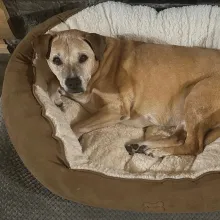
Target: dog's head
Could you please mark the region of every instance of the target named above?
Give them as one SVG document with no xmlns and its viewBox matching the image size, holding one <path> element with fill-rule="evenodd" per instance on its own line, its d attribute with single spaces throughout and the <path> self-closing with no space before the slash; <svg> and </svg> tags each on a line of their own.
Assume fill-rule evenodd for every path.
<svg viewBox="0 0 220 220">
<path fill-rule="evenodd" d="M 55 33 L 47 34 L 39 36 L 34 40 L 33 45 L 34 49 L 38 56 L 46 59 L 49 66 L 53 73 L 55 74 L 64 90 L 69 93 L 81 93 L 86 91 L 87 86 L 90 79 L 93 73 L 97 71 L 99 64 L 103 57 L 106 45 L 105 37 L 94 33 L 88 33 L 76 30 L 69 30 Z"/>
</svg>

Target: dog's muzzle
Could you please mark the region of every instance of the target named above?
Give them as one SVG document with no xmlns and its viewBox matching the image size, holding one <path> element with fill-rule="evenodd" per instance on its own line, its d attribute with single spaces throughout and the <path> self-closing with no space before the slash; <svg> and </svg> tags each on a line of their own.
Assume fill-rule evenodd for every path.
<svg viewBox="0 0 220 220">
<path fill-rule="evenodd" d="M 82 87 L 82 82 L 80 78 L 78 77 L 75 77 L 71 78 L 67 78 L 65 82 L 65 84 L 68 90 L 67 92 L 72 93 L 79 93 L 84 92 L 84 91 Z"/>
</svg>

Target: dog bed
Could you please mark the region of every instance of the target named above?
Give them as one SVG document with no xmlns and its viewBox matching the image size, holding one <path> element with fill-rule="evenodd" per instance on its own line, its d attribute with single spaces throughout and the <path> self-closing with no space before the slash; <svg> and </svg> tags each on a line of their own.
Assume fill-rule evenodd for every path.
<svg viewBox="0 0 220 220">
<path fill-rule="evenodd" d="M 154 9 L 144 6 L 131 6 L 123 3 L 107 2 L 83 10 L 75 9 L 56 16 L 38 26 L 25 37 L 12 56 L 8 65 L 4 82 L 2 99 L 3 105 L 3 112 L 8 132 L 17 151 L 26 166 L 41 183 L 57 194 L 71 200 L 94 206 L 141 211 L 164 212 L 184 212 L 215 211 L 220 208 L 220 196 L 216 192 L 220 183 L 220 163 L 218 159 L 220 155 L 220 139 L 206 147 L 203 153 L 196 157 L 190 156 L 168 156 L 164 158 L 156 158 L 141 154 L 129 155 L 123 145 L 132 139 L 139 139 L 143 137 L 143 130 L 122 125 L 117 125 L 97 130 L 84 135 L 80 144 L 70 128 L 70 121 L 78 120 L 88 114 L 77 104 L 63 96 L 64 111 L 62 111 L 53 104 L 48 95 L 47 76 L 43 74 L 46 63 L 34 58 L 32 42 L 35 37 L 50 30 L 55 31 L 70 29 L 78 29 L 89 32 L 95 32 L 102 35 L 115 37 L 122 36 L 133 39 L 156 43 L 171 44 L 186 46 L 197 46 L 211 48 L 220 48 L 220 28 L 218 24 L 220 17 L 220 8 L 212 6 L 194 6 L 168 9 L 158 13 Z"/>
</svg>

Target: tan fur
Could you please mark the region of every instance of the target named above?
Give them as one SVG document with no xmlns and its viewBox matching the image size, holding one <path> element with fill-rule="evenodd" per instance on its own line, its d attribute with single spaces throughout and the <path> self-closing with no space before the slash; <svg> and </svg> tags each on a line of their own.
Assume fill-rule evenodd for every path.
<svg viewBox="0 0 220 220">
<path fill-rule="evenodd" d="M 142 127 L 155 126 L 162 127 L 168 130 L 174 127 L 174 131 L 169 136 L 160 136 L 156 135 L 152 138 L 146 136 L 146 140 L 137 144 L 143 145 L 147 145 L 147 153 L 155 155 L 179 155 L 196 154 L 203 151 L 204 145 L 204 140 L 206 136 L 209 141 L 205 141 L 206 144 L 220 136 L 219 128 L 220 122 L 220 51 L 210 49 L 192 48 L 168 45 L 159 45 L 134 41 L 123 39 L 105 38 L 106 48 L 104 52 L 104 56 L 101 61 L 95 59 L 97 51 L 92 48 L 84 40 L 85 36 L 89 36 L 89 34 L 75 30 L 71 30 L 57 33 L 52 43 L 50 57 L 47 61 L 51 69 L 60 81 L 61 86 L 65 89 L 62 81 L 71 71 L 67 69 L 78 69 L 74 74 L 78 74 L 84 79 L 85 92 L 81 94 L 71 94 L 72 98 L 82 104 L 92 114 L 90 118 L 77 124 L 72 125 L 73 130 L 79 137 L 83 134 L 102 127 L 112 125 L 116 123 L 122 123 L 133 126 Z M 52 57 L 59 52 L 65 61 L 62 67 L 58 68 L 54 66 L 51 62 Z M 80 66 L 77 62 L 77 54 L 82 51 L 89 55 L 89 61 L 84 66 Z M 97 42 L 103 37 L 96 34 Z M 102 50 L 98 50 L 98 53 L 102 53 Z"/>
</svg>

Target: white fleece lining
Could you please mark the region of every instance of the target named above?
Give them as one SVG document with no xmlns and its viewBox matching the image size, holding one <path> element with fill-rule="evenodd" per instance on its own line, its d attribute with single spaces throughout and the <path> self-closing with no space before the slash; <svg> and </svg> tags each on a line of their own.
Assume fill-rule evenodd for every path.
<svg viewBox="0 0 220 220">
<path fill-rule="evenodd" d="M 143 130 L 119 124 L 111 127 L 108 127 L 91 132 L 83 136 L 82 147 L 73 133 L 69 125 L 70 121 L 85 113 L 83 109 L 76 103 L 70 105 L 70 101 L 67 98 L 63 97 L 65 114 L 52 103 L 46 91 L 42 86 L 41 82 L 38 78 L 34 86 L 34 92 L 40 102 L 45 109 L 45 114 L 53 123 L 55 130 L 55 136 L 60 139 L 63 143 L 66 158 L 69 163 L 71 169 L 84 169 L 99 172 L 113 177 L 130 178 L 136 178 L 152 180 L 159 180 L 167 178 L 195 178 L 207 172 L 214 171 L 220 171 L 220 138 L 205 148 L 204 152 L 196 157 L 190 156 L 167 156 L 163 159 L 159 158 L 155 158 L 141 154 L 136 154 L 130 157 L 124 147 L 124 143 L 132 139 L 138 139 L 143 137 Z M 153 9 L 146 6 L 132 6 L 122 3 L 110 2 L 106 2 L 86 9 L 72 16 L 64 22 L 56 26 L 51 30 L 58 31 L 69 29 L 77 29 L 89 32 L 95 32 L 102 35 L 115 37 L 120 35 L 144 41 L 152 41 L 156 43 L 162 43 L 187 46 L 197 46 L 211 48 L 220 48 L 220 8 L 216 6 L 194 6 L 168 9 L 158 13 Z"/>
</svg>

